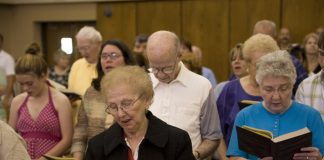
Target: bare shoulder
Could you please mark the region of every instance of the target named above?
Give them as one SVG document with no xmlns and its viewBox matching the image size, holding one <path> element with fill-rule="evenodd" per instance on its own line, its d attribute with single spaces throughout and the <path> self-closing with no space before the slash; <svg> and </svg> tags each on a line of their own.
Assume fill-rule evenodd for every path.
<svg viewBox="0 0 324 160">
<path fill-rule="evenodd" d="M 60 109 L 62 107 L 70 108 L 71 106 L 69 99 L 62 93 L 59 91 L 53 88 L 51 88 L 51 92 L 53 100 L 54 105 L 56 109 Z"/>
<path fill-rule="evenodd" d="M 11 110 L 17 110 L 18 108 L 24 101 L 27 97 L 27 93 L 22 93 L 18 95 L 13 98 L 11 105 Z"/>
</svg>

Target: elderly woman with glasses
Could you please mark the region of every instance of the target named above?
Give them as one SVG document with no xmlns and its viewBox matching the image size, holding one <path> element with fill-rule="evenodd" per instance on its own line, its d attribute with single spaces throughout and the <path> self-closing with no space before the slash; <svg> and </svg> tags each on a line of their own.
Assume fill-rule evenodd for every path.
<svg viewBox="0 0 324 160">
<path fill-rule="evenodd" d="M 259 86 L 260 93 L 263 100 L 263 102 L 252 105 L 240 111 L 237 115 L 235 121 L 234 126 L 241 126 L 245 125 L 260 129 L 271 131 L 274 138 L 306 127 L 312 132 L 312 146 L 303 148 L 288 159 L 301 160 L 311 159 L 314 160 L 321 160 L 324 153 L 324 125 L 319 112 L 313 108 L 304 104 L 298 103 L 291 99 L 292 91 L 293 86 L 296 80 L 296 71 L 288 53 L 285 51 L 276 51 L 260 58 L 257 63 L 256 68 L 256 80 Z M 239 149 L 236 127 L 233 127 L 233 130 L 227 154 L 232 159 L 248 159 L 252 160 L 260 158 L 267 159 L 273 159 L 270 157 L 257 157 L 247 153 Z"/>
<path fill-rule="evenodd" d="M 116 68 L 104 76 L 101 82 L 101 92 L 105 100 L 107 107 L 106 111 L 113 116 L 115 122 L 110 128 L 96 136 L 89 141 L 86 156 L 86 160 L 116 160 L 156 160 L 160 159 L 175 160 L 194 160 L 190 139 L 188 133 L 180 129 L 167 124 L 153 115 L 148 109 L 152 102 L 154 92 L 153 91 L 152 83 L 148 74 L 141 68 L 137 66 L 127 66 L 125 67 Z"/>
<path fill-rule="evenodd" d="M 74 132 L 73 140 L 72 145 L 71 152 L 76 160 L 82 160 L 84 155 L 87 143 L 89 139 L 102 132 L 107 128 L 110 127 L 113 122 L 112 116 L 105 113 L 105 104 L 103 98 L 100 93 L 101 88 L 100 81 L 104 75 L 112 70 L 117 67 L 128 65 L 135 65 L 136 63 L 128 47 L 123 42 L 115 40 L 108 40 L 102 45 L 99 58 L 98 59 L 96 69 L 98 76 L 97 78 L 93 80 L 91 86 L 87 90 L 84 96 L 78 115 L 78 120 Z"/>
</svg>

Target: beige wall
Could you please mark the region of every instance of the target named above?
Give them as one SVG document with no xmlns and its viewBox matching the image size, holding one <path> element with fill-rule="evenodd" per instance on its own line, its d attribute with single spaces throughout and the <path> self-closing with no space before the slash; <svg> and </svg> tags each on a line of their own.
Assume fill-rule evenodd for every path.
<svg viewBox="0 0 324 160">
<path fill-rule="evenodd" d="M 13 6 L 5 5 L 0 5 L 0 32 L 4 35 L 5 39 L 4 49 L 9 52 L 16 58 L 23 54 L 27 46 L 32 42 L 36 42 L 41 44 L 40 39 L 40 27 L 39 22 L 60 21 L 83 21 L 96 20 L 96 3 L 82 3 L 78 4 L 72 3 L 74 4 L 54 4 L 46 5 L 48 4 L 36 5 L 17 5 Z"/>
</svg>

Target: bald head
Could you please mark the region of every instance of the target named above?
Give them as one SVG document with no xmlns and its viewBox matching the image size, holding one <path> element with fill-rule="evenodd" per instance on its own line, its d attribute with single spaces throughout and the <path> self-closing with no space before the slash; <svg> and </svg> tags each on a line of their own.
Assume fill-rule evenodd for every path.
<svg viewBox="0 0 324 160">
<path fill-rule="evenodd" d="M 158 32 L 154 32 L 149 38 L 147 44 L 147 52 L 148 56 L 154 55 L 157 56 L 162 56 L 162 57 L 174 55 L 176 56 L 179 54 L 180 48 L 180 42 L 178 36 L 172 32 L 168 31 L 156 31 Z"/>
<path fill-rule="evenodd" d="M 178 58 L 180 54 L 180 43 L 179 39 L 177 35 L 169 31 L 157 31 L 150 36 L 147 43 L 146 53 L 149 63 L 150 67 L 154 70 L 154 74 L 156 78 L 160 81 L 165 83 L 169 83 L 170 82 L 176 78 L 178 74 L 180 69 L 179 65 L 180 59 Z"/>
<path fill-rule="evenodd" d="M 269 35 L 273 38 L 276 39 L 276 25 L 273 21 L 267 20 L 261 20 L 256 23 L 254 27 L 253 34 L 254 35 L 259 33 Z"/>
</svg>

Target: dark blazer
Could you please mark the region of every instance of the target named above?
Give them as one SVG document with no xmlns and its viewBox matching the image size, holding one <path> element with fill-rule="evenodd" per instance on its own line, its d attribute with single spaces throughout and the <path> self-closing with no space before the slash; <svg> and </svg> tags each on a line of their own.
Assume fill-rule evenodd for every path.
<svg viewBox="0 0 324 160">
<path fill-rule="evenodd" d="M 148 129 L 145 136 L 140 145 L 139 150 L 138 160 L 194 160 L 190 138 L 187 132 L 178 128 L 169 125 L 156 117 L 149 111 L 146 115 L 149 121 Z M 86 152 L 86 160 L 128 160 L 128 148 L 124 139 L 123 134 L 123 129 L 115 122 L 110 128 L 91 139 L 88 144 L 88 148 Z"/>
</svg>

